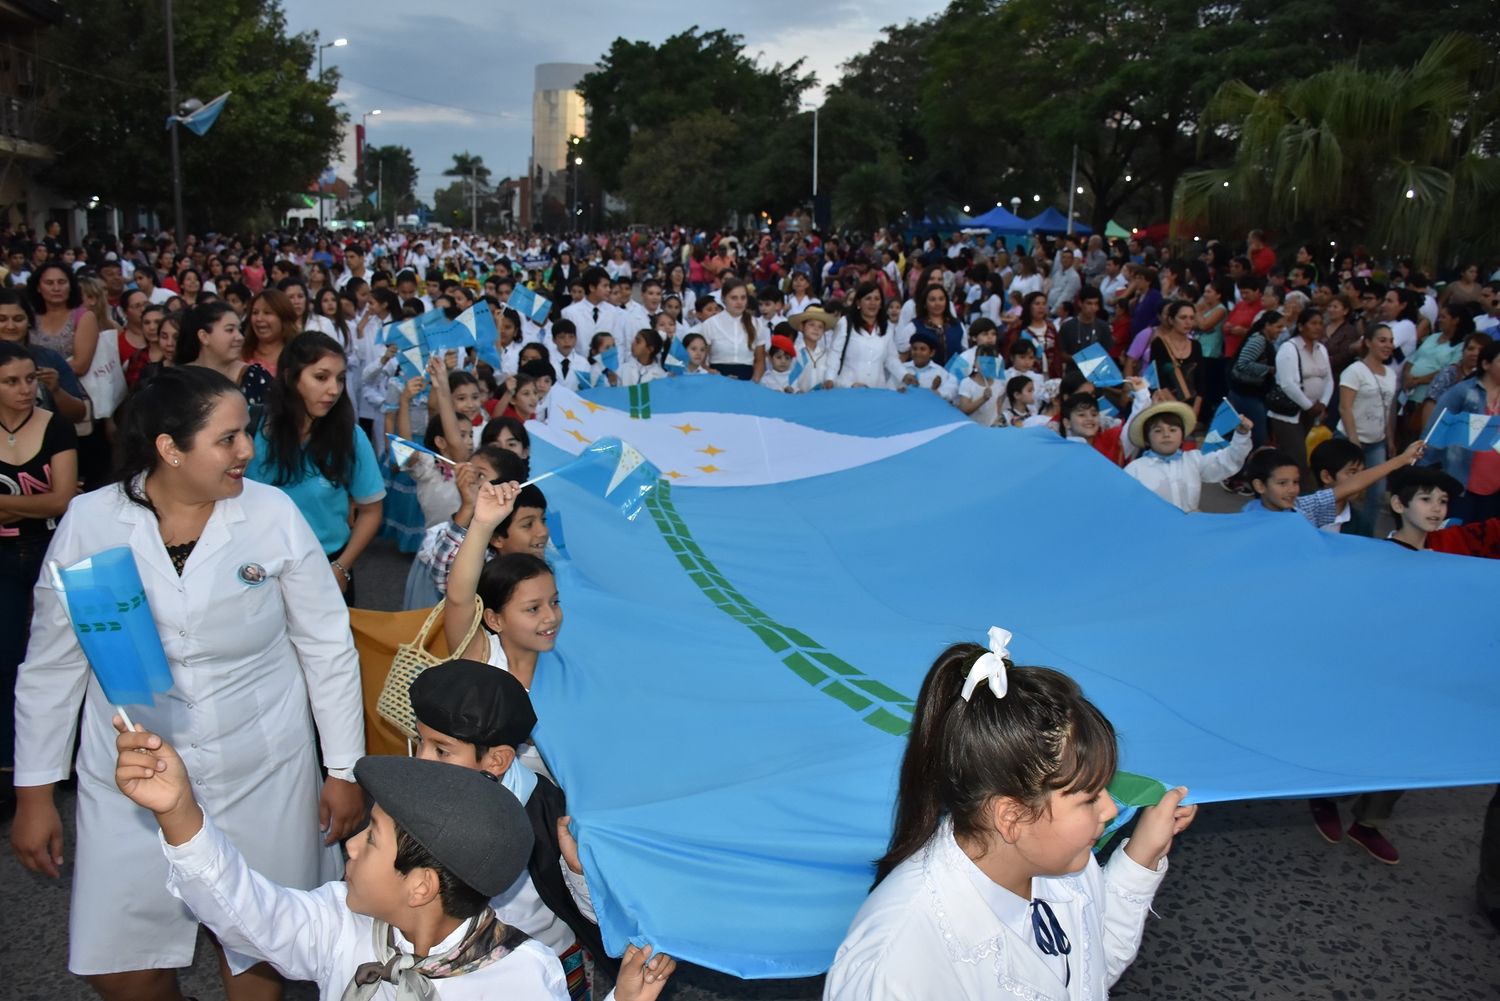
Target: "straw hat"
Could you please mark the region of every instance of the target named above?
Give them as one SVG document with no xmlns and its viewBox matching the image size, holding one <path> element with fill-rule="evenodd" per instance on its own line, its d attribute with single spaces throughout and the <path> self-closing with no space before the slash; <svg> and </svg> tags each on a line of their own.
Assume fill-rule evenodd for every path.
<svg viewBox="0 0 1500 1001">
<path fill-rule="evenodd" d="M 1129 433 L 1131 442 L 1138 448 L 1146 449 L 1145 433 L 1147 424 L 1153 416 L 1164 413 L 1171 413 L 1176 415 L 1182 420 L 1184 440 L 1195 430 L 1196 418 L 1192 409 L 1184 403 L 1173 401 L 1167 401 L 1154 404 L 1145 409 L 1139 416 L 1131 421 Z"/>
<path fill-rule="evenodd" d="M 809 320 L 819 320 L 824 323 L 825 330 L 832 330 L 839 320 L 838 314 L 826 311 L 820 306 L 813 306 L 788 318 L 788 322 L 800 333 L 804 324 Z"/>
</svg>

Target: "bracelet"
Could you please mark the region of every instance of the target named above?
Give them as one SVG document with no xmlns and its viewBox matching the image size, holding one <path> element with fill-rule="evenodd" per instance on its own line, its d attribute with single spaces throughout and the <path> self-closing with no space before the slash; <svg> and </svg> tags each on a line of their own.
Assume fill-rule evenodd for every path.
<svg viewBox="0 0 1500 1001">
<path fill-rule="evenodd" d="M 330 562 L 331 568 L 339 572 L 343 577 L 347 583 L 352 582 L 352 573 L 339 562 L 335 560 Z"/>
</svg>

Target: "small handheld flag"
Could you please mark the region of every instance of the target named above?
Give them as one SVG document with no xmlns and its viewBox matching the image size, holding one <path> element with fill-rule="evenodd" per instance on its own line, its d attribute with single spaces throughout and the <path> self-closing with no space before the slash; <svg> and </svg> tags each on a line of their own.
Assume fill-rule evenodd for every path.
<svg viewBox="0 0 1500 1001">
<path fill-rule="evenodd" d="M 1433 423 L 1425 438 L 1429 446 L 1436 448 L 1444 448 L 1456 446 L 1472 451 L 1495 450 L 1500 443 L 1500 416 L 1492 416 L 1484 414 L 1450 413 L 1445 408 Z"/>
<path fill-rule="evenodd" d="M 690 357 L 684 345 L 681 337 L 674 336 L 671 340 L 665 361 L 667 367 L 678 368 L 686 368 L 690 361 Z"/>
<path fill-rule="evenodd" d="M 797 381 L 805 370 L 812 365 L 812 359 L 805 347 L 800 347 L 797 351 L 792 368 L 787 372 L 787 386 L 794 386 Z"/>
<path fill-rule="evenodd" d="M 62 569 L 56 562 L 48 564 L 55 589 L 60 593 L 80 645 L 107 699 L 114 704 L 129 729 L 135 727 L 123 708 L 127 705 L 153 705 L 156 695 L 167 693 L 175 684 L 131 549 L 122 546 L 108 549 Z"/>
<path fill-rule="evenodd" d="M 523 486 L 537 483 L 554 476 L 561 477 L 614 503 L 627 520 L 633 520 L 644 506 L 645 500 L 660 479 L 660 470 L 631 445 L 615 437 L 603 437 L 590 444 L 578 458 L 558 468 L 529 479 Z"/>
<path fill-rule="evenodd" d="M 1103 416 L 1118 418 L 1120 413 L 1119 409 L 1106 397 L 1102 395 L 1096 396 L 1099 413 Z"/>
<path fill-rule="evenodd" d="M 179 123 L 200 137 L 204 135 L 216 121 L 223 109 L 228 96 L 233 92 L 225 92 L 211 101 L 184 115 L 167 116 L 165 128 L 170 129 L 174 122 Z"/>
<path fill-rule="evenodd" d="M 403 438 L 392 433 L 386 433 L 393 462 L 397 468 L 403 468 L 416 454 L 424 454 L 455 467 L 459 464 L 439 453 L 419 443 Z"/>
<path fill-rule="evenodd" d="M 1240 416 L 1226 398 L 1218 407 L 1206 433 L 1201 449 L 1205 453 L 1212 453 L 1228 446 L 1240 422 Z"/>
<path fill-rule="evenodd" d="M 608 371 L 618 372 L 620 363 L 619 350 L 617 346 L 612 346 L 602 351 L 598 358 L 603 369 Z"/>
<path fill-rule="evenodd" d="M 994 355 L 982 355 L 977 357 L 979 370 L 982 376 L 989 380 L 999 379 L 1000 373 L 999 357 Z"/>
<path fill-rule="evenodd" d="M 1072 360 L 1087 380 L 1097 387 L 1109 387 L 1122 385 L 1125 381 L 1117 365 L 1101 345 L 1096 343 L 1089 346 L 1072 356 Z"/>
<path fill-rule="evenodd" d="M 505 306 L 514 310 L 522 316 L 538 326 L 544 324 L 552 306 L 551 300 L 536 296 L 535 292 L 527 286 L 518 284 L 513 290 Z"/>
<path fill-rule="evenodd" d="M 968 376 L 971 370 L 971 365 L 965 354 L 960 353 L 952 356 L 944 368 L 957 379 L 962 380 Z"/>
<path fill-rule="evenodd" d="M 1154 360 L 1147 365 L 1142 375 L 1151 391 L 1155 391 L 1161 389 L 1156 362 Z"/>
</svg>

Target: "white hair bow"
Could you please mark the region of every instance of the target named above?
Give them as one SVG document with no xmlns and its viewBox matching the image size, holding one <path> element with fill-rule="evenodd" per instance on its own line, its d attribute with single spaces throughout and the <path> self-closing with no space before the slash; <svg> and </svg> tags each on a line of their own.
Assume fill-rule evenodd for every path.
<svg viewBox="0 0 1500 1001">
<path fill-rule="evenodd" d="M 990 690 L 996 699 L 1004 698 L 1008 690 L 1007 661 L 1009 657 L 1008 644 L 1012 637 L 1012 633 L 1000 627 L 991 627 L 988 633 L 990 650 L 980 656 L 970 670 L 961 693 L 962 700 L 968 702 L 980 682 L 987 681 Z"/>
</svg>

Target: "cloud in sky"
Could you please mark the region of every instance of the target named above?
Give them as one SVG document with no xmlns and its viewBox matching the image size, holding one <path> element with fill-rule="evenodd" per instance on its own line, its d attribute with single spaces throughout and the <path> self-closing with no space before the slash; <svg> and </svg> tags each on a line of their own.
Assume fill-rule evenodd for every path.
<svg viewBox="0 0 1500 1001">
<path fill-rule="evenodd" d="M 945 5 L 938 0 L 808 3 L 791 0 L 768 0 L 741 8 L 701 9 L 691 17 L 677 0 L 638 0 L 628 5 L 587 2 L 565 8 L 467 0 L 429 0 L 418 6 L 403 0 L 284 0 L 289 31 L 319 31 L 325 41 L 346 37 L 348 46 L 324 50 L 325 65 L 338 67 L 342 77 L 337 99 L 355 123 L 364 112 L 379 108 L 382 114 L 369 120 L 370 143 L 409 145 L 419 170 L 418 195 L 429 202 L 455 152 L 479 153 L 497 178 L 523 174 L 530 156 L 531 108 L 535 64 L 547 62 L 594 63 L 618 36 L 658 43 L 696 23 L 703 29 L 722 28 L 744 36 L 746 53 L 767 65 L 803 59 L 807 70 L 816 73 L 820 87 L 806 96 L 814 103 L 839 74 L 839 65 L 874 42 L 883 26 L 933 14 Z"/>
</svg>

